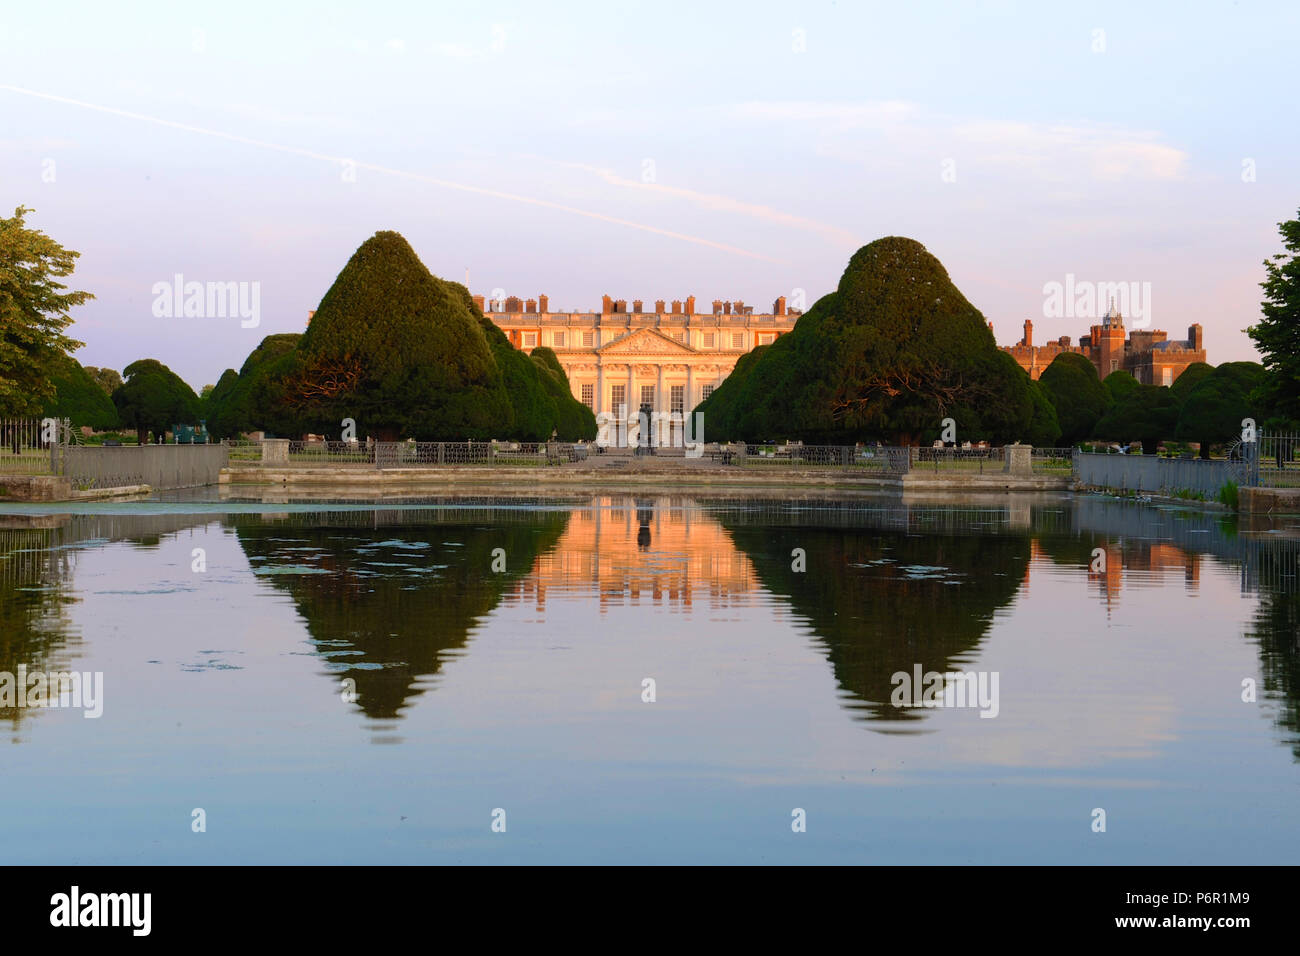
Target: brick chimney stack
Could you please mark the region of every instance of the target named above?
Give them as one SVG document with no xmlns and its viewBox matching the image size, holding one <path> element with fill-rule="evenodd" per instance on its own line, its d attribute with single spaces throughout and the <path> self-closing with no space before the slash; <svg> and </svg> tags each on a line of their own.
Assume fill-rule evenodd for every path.
<svg viewBox="0 0 1300 956">
<path fill-rule="evenodd" d="M 713 300 L 712 305 L 712 313 L 716 315 L 722 313 L 722 308 L 723 304 L 721 300 Z"/>
<path fill-rule="evenodd" d="M 773 308 L 774 315 L 781 316 L 786 316 L 786 298 L 782 296 L 775 300 Z"/>
<path fill-rule="evenodd" d="M 615 305 L 615 313 L 625 314 L 627 311 L 627 304 L 626 300 L 616 300 Z"/>
<path fill-rule="evenodd" d="M 1023 326 L 1024 332 L 1022 344 L 1029 347 L 1033 347 L 1033 325 L 1032 320 L 1025 320 Z"/>
<path fill-rule="evenodd" d="M 636 314 L 641 314 L 643 309 L 643 300 L 633 300 L 633 312 Z"/>
<path fill-rule="evenodd" d="M 685 314 L 690 315 L 695 315 L 695 298 L 693 295 L 687 297 L 684 304 Z"/>
<path fill-rule="evenodd" d="M 673 300 L 672 305 L 672 314 L 677 315 L 682 314 L 682 302 L 679 300 Z"/>
<path fill-rule="evenodd" d="M 485 312 L 485 297 L 482 295 L 475 295 L 471 298 L 481 312 Z"/>
<path fill-rule="evenodd" d="M 525 312 L 531 314 L 536 314 L 537 310 L 537 304 L 536 300 L 531 298 L 525 301 Z"/>
<path fill-rule="evenodd" d="M 666 311 L 665 304 L 665 300 L 656 300 L 655 304 L 655 308 L 656 314 L 664 314 Z"/>
<path fill-rule="evenodd" d="M 610 296 L 604 295 L 602 298 L 602 314 L 606 315 L 610 314 L 614 311 L 613 306 L 613 301 Z"/>
<path fill-rule="evenodd" d="M 1198 323 L 1189 327 L 1188 332 L 1188 341 L 1192 349 L 1198 351 L 1203 350 L 1203 333 L 1202 326 Z"/>
<path fill-rule="evenodd" d="M 538 311 L 542 313 L 549 313 L 549 297 L 545 295 L 538 295 Z"/>
</svg>

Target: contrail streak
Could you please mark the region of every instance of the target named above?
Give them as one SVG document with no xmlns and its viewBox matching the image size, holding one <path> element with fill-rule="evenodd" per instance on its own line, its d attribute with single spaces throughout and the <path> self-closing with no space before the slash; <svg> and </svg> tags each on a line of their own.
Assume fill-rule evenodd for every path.
<svg viewBox="0 0 1300 956">
<path fill-rule="evenodd" d="M 784 261 L 758 253 L 723 243 L 555 202 L 447 180 L 409 171 L 354 160 L 348 157 L 335 156 L 303 148 L 275 143 L 93 103 L 0 83 L 0 90 L 59 103 L 255 147 L 337 164 L 351 163 L 357 168 L 390 176 L 412 180 L 450 189 L 554 210 L 674 239 L 753 259 L 776 263 Z"/>
<path fill-rule="evenodd" d="M 677 197 L 706 208 L 724 211 L 777 223 L 784 226 L 819 233 L 831 241 L 850 247 L 861 245 L 848 230 L 804 217 L 788 214 L 772 208 L 721 195 L 655 183 L 645 183 L 623 177 L 611 170 L 580 163 L 558 162 L 531 155 L 529 158 L 591 173 L 616 186 L 644 190 Z"/>
</svg>

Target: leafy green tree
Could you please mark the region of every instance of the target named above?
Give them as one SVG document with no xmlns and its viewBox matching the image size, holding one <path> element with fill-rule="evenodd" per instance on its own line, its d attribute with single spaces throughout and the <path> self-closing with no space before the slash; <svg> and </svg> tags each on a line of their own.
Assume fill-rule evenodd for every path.
<svg viewBox="0 0 1300 956">
<path fill-rule="evenodd" d="M 1038 447 L 1057 447 L 1062 435 L 1062 431 L 1055 408 L 1046 390 L 1039 382 L 1030 380 L 1029 385 L 1030 396 L 1033 404 L 1032 416 L 1024 439 L 1025 443 Z"/>
<path fill-rule="evenodd" d="M 1139 383 L 1129 371 L 1123 369 L 1119 369 L 1106 376 L 1103 382 L 1109 396 L 1112 405 L 1118 402 L 1124 397 L 1138 387 Z"/>
<path fill-rule="evenodd" d="M 528 354 L 538 367 L 547 370 L 554 376 L 564 376 L 565 374 L 556 354 L 550 347 L 540 346 L 535 348 Z"/>
<path fill-rule="evenodd" d="M 218 439 L 238 436 L 238 429 L 222 427 L 218 430 L 218 420 L 224 422 L 221 417 L 231 394 L 239 383 L 239 373 L 229 368 L 223 372 L 207 397 L 203 412 L 209 434 Z"/>
<path fill-rule="evenodd" d="M 302 336 L 298 333 L 284 333 L 266 336 L 245 360 L 238 374 L 229 369 L 222 375 L 207 402 L 206 414 L 209 433 L 218 438 L 233 438 L 243 433 L 265 427 L 277 434 L 294 434 L 301 431 L 294 422 L 282 420 L 289 414 L 281 395 L 265 393 L 262 388 L 274 368 L 282 372 L 277 381 L 283 381 L 284 369 L 276 363 L 294 351 Z M 272 421 L 276 427 L 266 424 Z"/>
<path fill-rule="evenodd" d="M 118 413 L 110 397 L 105 393 L 100 385 L 76 360 L 69 356 L 64 356 L 55 362 L 51 377 L 56 392 L 40 411 L 41 416 L 69 419 L 74 427 L 87 426 L 97 431 L 119 427 Z"/>
<path fill-rule="evenodd" d="M 949 413 L 956 423 L 958 442 L 969 439 L 986 440 L 998 445 L 1029 441 L 1035 409 L 1033 382 L 1011 355 L 997 348 L 979 355 L 969 366 L 963 392 Z M 922 427 L 922 432 L 928 439 L 940 433 L 938 429 Z M 996 397 L 989 400 L 971 400 L 971 394 Z"/>
<path fill-rule="evenodd" d="M 1195 387 L 1214 371 L 1215 367 L 1203 362 L 1197 362 L 1190 365 L 1176 378 L 1170 387 L 1172 393 L 1181 405 L 1187 398 Z"/>
<path fill-rule="evenodd" d="M 276 357 L 269 358 L 263 370 L 252 376 L 249 403 L 252 410 L 252 424 L 245 430 L 262 429 L 271 435 L 283 437 L 296 437 L 312 432 L 329 436 L 341 433 L 344 416 L 338 419 L 314 420 L 304 415 L 293 391 L 307 376 L 315 374 L 320 366 L 310 365 L 299 348 L 294 348 Z"/>
<path fill-rule="evenodd" d="M 94 297 L 86 291 L 69 291 L 59 280 L 71 276 L 80 253 L 68 250 L 39 230 L 27 228 L 24 217 L 32 210 L 19 206 L 12 218 L 0 219 L 0 417 L 16 417 L 36 414 L 45 404 L 54 399 L 55 387 L 52 377 L 60 360 L 83 344 L 63 334 L 72 321 L 68 311 Z"/>
<path fill-rule="evenodd" d="M 1097 425 L 1095 437 L 1128 443 L 1140 440 L 1144 454 L 1155 454 L 1161 441 L 1173 437 L 1178 419 L 1179 405 L 1169 387 L 1139 384 L 1136 388 L 1130 389 L 1116 402 Z"/>
<path fill-rule="evenodd" d="M 700 403 L 694 411 L 704 416 L 706 435 L 712 438 L 739 439 L 743 436 L 757 435 L 761 430 L 753 420 L 754 409 L 740 405 L 739 395 L 750 390 L 739 386 L 729 389 L 716 387 L 711 396 Z M 772 345 L 761 345 L 739 357 L 727 380 L 735 380 L 739 383 L 748 383 L 755 374 L 756 368 Z M 784 417 L 793 423 L 792 409 L 775 404 L 764 410 L 766 414 Z M 758 374 L 771 375 L 788 370 L 792 360 L 787 359 Z M 803 322 L 817 309 L 815 308 L 797 321 Z M 780 434 L 771 434 L 771 438 L 788 437 Z M 788 338 L 789 332 L 776 341 Z"/>
<path fill-rule="evenodd" d="M 107 395 L 111 396 L 114 391 L 123 384 L 122 376 L 114 369 L 84 366 L 86 372 L 97 382 Z"/>
<path fill-rule="evenodd" d="M 1183 440 L 1200 442 L 1200 457 L 1210 458 L 1210 444 L 1226 444 L 1240 437 L 1243 418 L 1258 418 L 1259 411 L 1251 396 L 1266 382 L 1267 374 L 1263 366 L 1253 362 L 1229 362 L 1216 367 L 1193 388 L 1181 405 L 1174 437 Z"/>
<path fill-rule="evenodd" d="M 385 441 L 408 436 L 423 440 L 486 438 L 513 416 L 502 377 L 481 326 L 452 286 L 432 276 L 403 237 L 394 232 L 378 232 L 360 246 L 325 294 L 298 346 L 300 366 L 284 382 L 286 400 L 306 426 L 325 434 L 337 433 L 343 418 L 354 418 L 360 432 Z"/>
<path fill-rule="evenodd" d="M 162 442 L 168 429 L 175 424 L 192 424 L 198 421 L 199 401 L 192 388 L 161 363 L 153 359 L 141 359 L 124 368 L 125 382 L 112 396 L 122 425 L 136 430 L 138 442 L 142 445 L 146 443 L 147 433 L 152 432 L 157 442 Z"/>
<path fill-rule="evenodd" d="M 1064 352 L 1057 355 L 1038 380 L 1039 385 L 1053 406 L 1060 429 L 1060 441 L 1065 445 L 1072 446 L 1092 436 L 1096 426 L 1112 404 L 1110 393 L 1100 380 L 1095 365 L 1082 354 L 1070 352 Z"/>
<path fill-rule="evenodd" d="M 863 247 L 852 257 L 835 292 L 819 300 L 792 328 L 748 362 L 742 362 L 700 408 L 710 435 L 749 441 L 786 438 L 825 443 L 847 443 L 875 437 L 908 444 L 939 435 L 944 417 L 956 419 L 960 439 L 1021 437 L 1028 429 L 1034 407 L 1026 384 L 1001 357 L 985 318 L 952 283 L 941 263 L 915 240 L 890 236 Z"/>
<path fill-rule="evenodd" d="M 549 397 L 553 400 L 556 409 L 555 434 L 560 441 L 593 440 L 598 432 L 594 414 L 588 407 L 575 399 L 567 376 L 553 351 L 546 347 L 538 347 L 529 354 L 539 371 L 539 378 Z"/>
<path fill-rule="evenodd" d="M 1265 290 L 1261 307 L 1262 319 L 1246 329 L 1261 355 L 1268 377 L 1261 387 L 1257 400 L 1278 425 L 1292 425 L 1300 421 L 1300 218 L 1278 223 L 1285 251 L 1264 262 L 1266 277 L 1260 286 Z"/>
</svg>

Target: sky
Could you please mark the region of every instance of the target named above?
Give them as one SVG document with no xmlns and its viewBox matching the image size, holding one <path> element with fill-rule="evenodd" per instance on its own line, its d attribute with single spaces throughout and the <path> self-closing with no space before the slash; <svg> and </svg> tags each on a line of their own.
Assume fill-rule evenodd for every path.
<svg viewBox="0 0 1300 956">
<path fill-rule="evenodd" d="M 119 369 L 141 357 L 159 358 L 197 389 L 240 365 L 265 334 L 299 331 L 353 251 L 377 230 L 399 230 L 434 274 L 468 283 L 474 293 L 549 297 L 552 310 L 598 310 L 601 298 L 741 300 L 766 312 L 777 295 L 809 304 L 834 289 L 853 251 L 876 238 L 899 234 L 922 242 L 1008 345 L 1032 318 L 1036 343 L 1085 333 L 1097 316 L 1053 315 L 1046 289 L 1053 283 L 1138 283 L 1147 326 L 1181 339 L 1200 322 L 1211 363 L 1257 358 L 1244 329 L 1258 318 L 1264 259 L 1282 250 L 1276 225 L 1300 210 L 1300 138 L 1293 71 L 1300 5 L 1285 2 L 1085 3 L 461 3 L 27 4 L 0 9 L 0 214 L 29 206 L 28 223 L 82 254 L 71 284 L 97 297 L 73 313 L 81 363 Z M 156 285 L 236 282 L 258 294 L 257 317 L 160 315 Z"/>
</svg>

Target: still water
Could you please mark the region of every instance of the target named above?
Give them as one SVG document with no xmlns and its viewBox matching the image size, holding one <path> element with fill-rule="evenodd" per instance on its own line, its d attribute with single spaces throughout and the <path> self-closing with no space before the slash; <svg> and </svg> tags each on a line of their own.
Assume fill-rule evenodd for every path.
<svg viewBox="0 0 1300 956">
<path fill-rule="evenodd" d="M 30 707 L 0 697 L 0 863 L 146 863 L 1293 863 L 1300 859 L 1300 583 L 1300 523 L 1249 527 L 1222 516 L 1091 498 L 1049 497 L 949 506 L 870 499 L 747 500 L 662 493 L 546 498 L 444 498 L 385 504 L 197 500 L 66 506 L 6 506 L 0 517 L 0 673 L 70 671 L 103 676 L 98 718 L 85 707 Z M 965 706 L 896 706 L 900 678 L 928 672 L 974 672 L 986 680 Z"/>
</svg>

